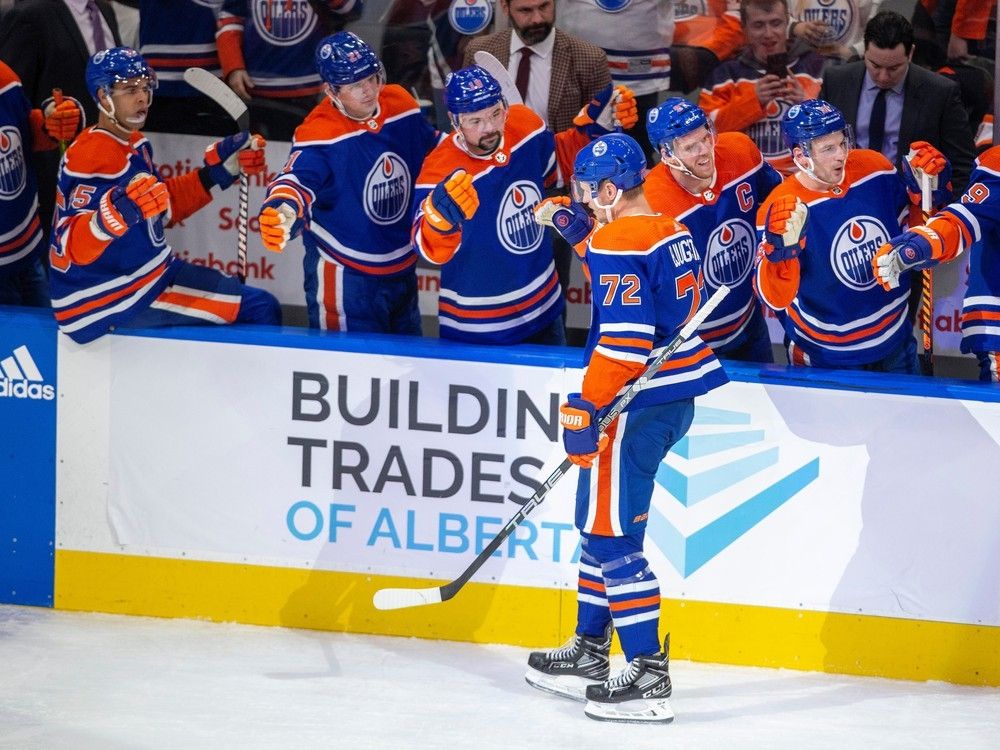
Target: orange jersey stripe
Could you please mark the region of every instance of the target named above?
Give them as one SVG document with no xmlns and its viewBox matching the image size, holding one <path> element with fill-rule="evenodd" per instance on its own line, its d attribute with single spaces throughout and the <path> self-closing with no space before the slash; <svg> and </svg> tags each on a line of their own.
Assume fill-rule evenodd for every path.
<svg viewBox="0 0 1000 750">
<path fill-rule="evenodd" d="M 609 600 L 609 609 L 613 612 L 618 612 L 630 609 L 641 607 L 651 606 L 659 604 L 661 597 L 657 594 L 640 599 L 611 602 Z"/>
<path fill-rule="evenodd" d="M 541 299 L 551 292 L 558 282 L 557 276 L 552 276 L 542 288 L 528 299 L 516 304 L 500 308 L 485 310 L 463 310 L 449 303 L 439 303 L 439 310 L 458 317 L 468 319 L 485 319 L 503 316 L 519 312 L 532 307 Z"/>
<path fill-rule="evenodd" d="M 239 312 L 239 303 L 229 302 L 221 302 L 203 297 L 173 291 L 161 294 L 157 300 L 160 302 L 210 313 L 228 322 L 234 322 Z"/>
<path fill-rule="evenodd" d="M 75 307 L 55 312 L 55 318 L 60 321 L 81 315 L 94 309 L 102 307 L 130 294 L 135 291 L 156 281 L 166 270 L 166 265 L 158 267 L 144 276 L 126 286 L 108 294 Z"/>
<path fill-rule="evenodd" d="M 323 262 L 322 267 L 324 286 L 323 298 L 320 302 L 324 308 L 321 312 L 325 317 L 327 330 L 341 330 L 340 318 L 337 308 L 337 276 L 338 270 L 336 264 Z"/>
<path fill-rule="evenodd" d="M 973 311 L 962 314 L 961 319 L 963 324 L 967 321 L 1000 321 L 1000 312 L 980 311 Z"/>
<path fill-rule="evenodd" d="M 602 593 L 605 593 L 605 587 L 603 583 L 596 582 L 581 578 L 578 578 L 578 585 L 580 587 Z"/>
<path fill-rule="evenodd" d="M 651 350 L 652 346 L 652 342 L 646 339 L 641 339 L 618 337 L 603 335 L 599 341 L 599 345 L 608 345 L 639 348 Z"/>
<path fill-rule="evenodd" d="M 40 222 L 39 217 L 35 216 L 24 231 L 19 235 L 9 242 L 0 246 L 0 255 L 13 249 L 18 247 L 24 240 L 27 237 L 38 231 L 40 226 Z"/>
<path fill-rule="evenodd" d="M 882 321 L 866 328 L 855 331 L 849 334 L 829 334 L 818 331 L 807 324 L 794 308 L 789 307 L 787 313 L 797 326 L 815 340 L 838 344 L 846 343 L 869 337 L 880 332 L 893 323 L 897 316 L 892 314 L 887 315 Z"/>
</svg>

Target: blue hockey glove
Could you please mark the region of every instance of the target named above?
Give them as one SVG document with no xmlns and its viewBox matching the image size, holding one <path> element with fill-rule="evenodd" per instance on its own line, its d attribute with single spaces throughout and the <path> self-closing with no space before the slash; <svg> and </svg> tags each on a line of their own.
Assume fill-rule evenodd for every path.
<svg viewBox="0 0 1000 750">
<path fill-rule="evenodd" d="M 595 94 L 591 101 L 583 107 L 574 119 L 573 124 L 593 139 L 620 129 L 629 130 L 638 122 L 638 112 L 635 96 L 631 89 L 624 85 L 615 86 L 609 85 Z"/>
<path fill-rule="evenodd" d="M 241 171 L 251 175 L 266 171 L 263 148 L 267 144 L 261 136 L 244 131 L 225 138 L 210 145 L 205 151 L 204 164 L 210 180 L 223 189 L 228 188 L 238 177 Z"/>
<path fill-rule="evenodd" d="M 595 407 L 590 401 L 583 399 L 579 393 L 572 393 L 560 408 L 560 422 L 563 427 L 563 443 L 569 458 L 575 465 L 589 469 L 600 452 L 604 451 L 608 441 L 607 435 L 599 435 Z"/>
<path fill-rule="evenodd" d="M 764 224 L 764 240 L 762 248 L 767 259 L 775 263 L 795 258 L 799 255 L 805 244 L 805 229 L 809 213 L 804 203 L 796 197 L 789 195 L 781 195 L 768 208 Z"/>
<path fill-rule="evenodd" d="M 544 200 L 535 206 L 534 213 L 536 222 L 541 225 L 552 226 L 570 245 L 576 245 L 585 240 L 592 230 L 593 226 L 593 220 L 582 205 L 572 201 L 568 197 L 560 196 Z"/>
<path fill-rule="evenodd" d="M 934 230 L 924 226 L 902 233 L 880 247 L 872 259 L 872 267 L 875 278 L 886 291 L 897 288 L 901 274 L 912 268 L 926 268 L 937 264 L 936 257 L 940 257 L 943 244 L 940 238 Z"/>
<path fill-rule="evenodd" d="M 169 205 L 169 194 L 165 185 L 152 175 L 140 172 L 126 185 L 116 185 L 102 195 L 92 219 L 92 226 L 108 237 L 120 237 L 126 233 L 130 227 L 141 223 L 166 211 Z"/>
<path fill-rule="evenodd" d="M 951 201 L 951 164 L 937 148 L 925 141 L 912 142 L 909 152 L 902 162 L 902 177 L 911 201 L 915 205 L 921 205 L 922 191 L 922 177 L 926 174 L 930 180 L 932 207 L 942 207 Z"/>
</svg>

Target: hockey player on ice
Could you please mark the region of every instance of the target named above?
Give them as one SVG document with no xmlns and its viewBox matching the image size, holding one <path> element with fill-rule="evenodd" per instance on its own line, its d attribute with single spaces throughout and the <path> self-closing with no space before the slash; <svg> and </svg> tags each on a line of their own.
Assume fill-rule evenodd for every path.
<svg viewBox="0 0 1000 750">
<path fill-rule="evenodd" d="M 917 226 L 893 238 L 880 249 L 873 260 L 874 275 L 887 291 L 897 288 L 907 271 L 931 267 L 958 257 L 968 249 L 970 253 L 969 283 L 964 300 L 961 322 L 962 332 L 961 352 L 976 354 L 980 368 L 980 381 L 992 383 L 1000 383 L 1000 147 L 992 147 L 981 155 L 970 178 L 970 184 L 960 200 L 945 207 L 924 226 Z"/>
<path fill-rule="evenodd" d="M 203 167 L 161 182 L 150 144 L 141 132 L 156 86 L 156 76 L 139 53 L 125 46 L 100 51 L 90 58 L 86 71 L 87 88 L 100 110 L 98 122 L 81 133 L 66 152 L 60 168 L 50 258 L 50 289 L 55 317 L 61 330 L 79 343 L 87 343 L 120 326 L 139 327 L 242 322 L 280 324 L 280 307 L 272 295 L 213 269 L 193 265 L 175 256 L 164 235 L 164 224 L 182 220 L 210 202 L 213 185 L 225 189 L 235 182 L 241 170 L 254 174 L 265 170 L 262 138 L 243 132 L 216 142 L 206 149 Z"/>
<path fill-rule="evenodd" d="M 586 702 L 585 715 L 598 720 L 633 722 L 668 722 L 672 720 L 668 634 L 661 648 L 658 632 L 660 604 L 659 585 L 642 552 L 656 469 L 671 448 L 688 431 L 694 415 L 694 398 L 726 383 L 728 379 L 711 349 L 696 334 L 668 359 L 602 437 L 597 430 L 600 412 L 629 387 L 702 304 L 705 288 L 701 276 L 702 259 L 690 233 L 672 217 L 655 213 L 644 193 L 645 156 L 639 144 L 629 136 L 610 133 L 587 146 L 576 156 L 572 184 L 574 200 L 591 208 L 604 222 L 586 241 L 586 261 L 594 283 L 592 335 L 586 351 L 587 367 L 580 393 L 572 394 L 560 409 L 564 446 L 572 462 L 580 467 L 574 520 L 582 536 L 576 633 L 563 648 L 530 654 L 526 680 L 536 688 Z M 621 673 L 610 677 L 609 653 L 612 630 L 617 631 L 628 665 Z M 573 218 L 586 226 L 585 213 Z"/>
</svg>

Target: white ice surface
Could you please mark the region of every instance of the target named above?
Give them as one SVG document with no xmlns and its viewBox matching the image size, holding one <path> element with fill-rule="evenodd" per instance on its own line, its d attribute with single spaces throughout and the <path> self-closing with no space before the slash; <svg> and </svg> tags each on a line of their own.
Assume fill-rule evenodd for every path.
<svg viewBox="0 0 1000 750">
<path fill-rule="evenodd" d="M 385 748 L 622 749 L 766 748 L 772 750 L 922 748 L 957 750 L 1000 747 L 1000 690 L 680 662 L 673 662 L 675 723 L 661 726 L 609 725 L 585 718 L 582 705 L 533 691 L 523 680 L 526 649 L 201 622 L 59 612 L 40 608 L 0 606 L 0 748 L 65 748 L 74 750 L 134 748 Z"/>
</svg>

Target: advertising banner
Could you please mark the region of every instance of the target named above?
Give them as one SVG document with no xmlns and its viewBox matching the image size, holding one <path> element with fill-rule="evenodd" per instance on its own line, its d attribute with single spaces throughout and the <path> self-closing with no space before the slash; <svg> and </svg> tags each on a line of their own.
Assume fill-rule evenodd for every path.
<svg viewBox="0 0 1000 750">
<path fill-rule="evenodd" d="M 577 389 L 582 373 L 574 369 L 158 339 L 114 337 L 112 344 L 110 522 L 124 553 L 450 580 L 457 576 L 559 462 L 558 407 L 566 392 Z M 1000 507 L 975 478 L 1000 461 L 1000 405 L 996 404 L 736 381 L 698 400 L 694 427 L 659 467 L 645 548 L 666 597 L 1000 626 Z M 579 548 L 572 512 L 577 473 L 574 469 L 476 576 L 479 581 L 574 589 Z"/>
</svg>

